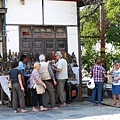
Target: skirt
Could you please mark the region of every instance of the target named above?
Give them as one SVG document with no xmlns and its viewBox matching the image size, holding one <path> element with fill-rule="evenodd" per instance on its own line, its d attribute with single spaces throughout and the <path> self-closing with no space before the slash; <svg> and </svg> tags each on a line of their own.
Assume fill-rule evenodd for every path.
<svg viewBox="0 0 120 120">
<path fill-rule="evenodd" d="M 112 85 L 112 94 L 118 95 L 119 93 L 120 95 L 120 85 Z"/>
</svg>

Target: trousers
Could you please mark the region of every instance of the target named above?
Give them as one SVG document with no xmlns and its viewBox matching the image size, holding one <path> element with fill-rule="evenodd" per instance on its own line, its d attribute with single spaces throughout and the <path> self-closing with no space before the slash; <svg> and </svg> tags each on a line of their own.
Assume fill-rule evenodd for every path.
<svg viewBox="0 0 120 120">
<path fill-rule="evenodd" d="M 60 99 L 61 103 L 66 102 L 66 93 L 64 87 L 65 89 L 65 84 L 66 80 L 64 79 L 62 80 L 57 80 L 57 89 L 58 95 Z"/>
<path fill-rule="evenodd" d="M 25 102 L 24 93 L 21 89 L 19 83 L 15 83 L 17 84 L 13 84 L 12 87 L 13 101 L 13 109 L 16 110 L 17 110 L 18 106 L 18 99 L 19 97 L 20 107 L 22 109 L 26 108 L 25 107 Z"/>
<path fill-rule="evenodd" d="M 55 95 L 53 86 L 51 82 L 47 80 L 42 81 L 44 82 L 47 88 L 45 89 L 47 89 L 50 100 L 51 106 L 53 109 L 55 106 Z M 44 100 L 45 104 L 47 102 L 47 98 L 46 100 L 44 96 Z M 43 96 L 45 95 L 44 93 Z"/>
</svg>

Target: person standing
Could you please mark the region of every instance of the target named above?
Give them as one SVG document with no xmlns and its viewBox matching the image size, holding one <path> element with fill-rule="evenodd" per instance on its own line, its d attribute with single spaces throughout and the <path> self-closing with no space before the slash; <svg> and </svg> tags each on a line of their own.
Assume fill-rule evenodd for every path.
<svg viewBox="0 0 120 120">
<path fill-rule="evenodd" d="M 28 100 L 29 102 L 28 97 L 27 84 L 28 77 L 27 76 L 26 70 L 27 56 L 25 55 L 21 55 L 18 68 L 21 72 L 21 75 L 23 84 L 25 91 L 25 103 L 28 107 Z"/>
<path fill-rule="evenodd" d="M 22 76 L 22 80 L 25 87 L 26 85 L 27 80 L 25 79 L 27 79 L 26 66 L 27 60 L 27 56 L 25 55 L 21 55 L 18 68 L 21 72 Z"/>
<path fill-rule="evenodd" d="M 50 62 L 45 62 L 46 60 L 44 55 L 42 53 L 39 57 L 40 62 L 41 66 L 40 72 L 41 74 L 41 78 L 45 84 L 47 88 L 46 88 L 48 92 L 50 99 L 52 109 L 55 110 L 58 108 L 56 107 L 55 106 L 55 98 L 54 89 L 52 83 L 52 79 L 54 83 L 55 86 L 57 83 L 55 79 L 53 71 L 50 64 L 48 63 Z M 46 101 L 46 99 L 43 100 Z"/>
<path fill-rule="evenodd" d="M 34 65 L 34 69 L 31 74 L 30 81 L 30 88 L 32 91 L 33 98 L 32 96 L 33 100 L 32 102 L 33 106 L 32 111 L 34 112 L 38 112 L 37 108 L 36 110 L 37 101 L 37 99 L 39 104 L 40 110 L 41 111 L 46 111 L 47 109 L 48 108 L 44 108 L 42 102 L 42 94 L 37 94 L 35 86 L 36 84 L 40 84 L 43 85 L 43 86 L 46 90 L 46 85 L 44 83 L 41 79 L 41 75 L 39 71 L 40 71 L 40 63 L 39 62 L 35 62 Z"/>
<path fill-rule="evenodd" d="M 12 79 L 11 83 L 12 81 L 12 87 L 13 101 L 13 108 L 15 113 L 19 112 L 18 111 L 17 109 L 18 107 L 18 97 L 19 99 L 21 111 L 23 113 L 29 111 L 24 109 L 25 108 L 25 104 L 24 91 L 25 91 L 23 85 L 21 77 L 21 72 L 18 68 L 18 62 L 16 61 L 15 60 L 12 64 L 12 68 L 14 69 L 10 70 L 9 75 L 9 80 Z"/>
<path fill-rule="evenodd" d="M 66 94 L 64 89 L 65 85 L 66 79 L 68 79 L 68 68 L 67 61 L 63 58 L 62 57 L 62 53 L 59 51 L 57 51 L 55 55 L 56 56 L 56 60 L 58 61 L 56 64 L 56 66 L 52 66 L 53 70 L 57 71 L 56 72 L 57 84 L 57 89 L 58 95 L 60 99 L 61 103 L 61 106 L 66 106 L 66 96 L 65 98 Z"/>
<path fill-rule="evenodd" d="M 117 60 L 114 64 L 114 67 L 110 73 L 112 76 L 113 81 L 112 86 L 113 102 L 111 105 L 115 105 L 120 106 L 120 65 L 118 61 Z M 118 103 L 116 102 L 116 98 L 118 95 Z"/>
<path fill-rule="evenodd" d="M 96 64 L 92 67 L 90 74 L 91 74 L 94 80 L 95 86 L 95 87 L 92 91 L 92 106 L 94 106 L 96 97 L 96 92 L 98 96 L 98 105 L 101 106 L 102 106 L 102 102 L 101 104 L 102 98 L 102 91 L 104 80 L 104 78 L 107 78 L 105 69 L 101 66 L 101 61 L 102 63 L 101 58 L 97 58 L 96 60 Z"/>
</svg>

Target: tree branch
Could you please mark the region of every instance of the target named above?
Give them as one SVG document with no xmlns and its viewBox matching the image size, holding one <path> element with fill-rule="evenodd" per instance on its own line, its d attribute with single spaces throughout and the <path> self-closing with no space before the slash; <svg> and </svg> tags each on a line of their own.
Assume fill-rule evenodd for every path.
<svg viewBox="0 0 120 120">
<path fill-rule="evenodd" d="M 99 8 L 99 3 L 93 10 L 92 12 L 87 15 L 82 15 L 84 16 L 80 17 L 80 20 L 86 17 L 88 17 L 95 13 L 98 8 Z"/>
<path fill-rule="evenodd" d="M 81 36 L 81 38 L 100 38 L 100 36 Z"/>
</svg>

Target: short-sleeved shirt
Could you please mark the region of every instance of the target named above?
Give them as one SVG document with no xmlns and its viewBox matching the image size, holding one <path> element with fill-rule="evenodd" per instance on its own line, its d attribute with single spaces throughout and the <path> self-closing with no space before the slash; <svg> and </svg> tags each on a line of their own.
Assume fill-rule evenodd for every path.
<svg viewBox="0 0 120 120">
<path fill-rule="evenodd" d="M 37 81 L 38 77 L 39 78 L 41 79 L 41 75 L 39 71 L 35 69 L 34 69 L 31 74 L 30 81 L 30 88 L 32 88 L 36 85 L 34 84 L 39 84 Z"/>
<path fill-rule="evenodd" d="M 22 62 L 20 60 L 19 65 L 19 67 L 18 65 L 19 70 L 23 70 L 24 72 L 24 76 L 27 76 L 26 69 L 26 65 Z"/>
<path fill-rule="evenodd" d="M 105 67 L 103 67 L 100 65 L 95 64 L 92 68 L 91 71 L 93 75 L 94 81 L 97 82 L 104 82 L 104 78 L 103 80 L 104 74 L 106 74 L 106 72 L 104 68 Z"/>
<path fill-rule="evenodd" d="M 57 64 L 56 62 L 56 66 L 58 69 L 62 69 L 62 71 L 61 72 L 57 72 L 56 74 L 56 78 L 59 80 L 68 79 L 68 68 L 67 61 L 66 60 L 62 58 L 63 59 L 58 60 Z"/>
<path fill-rule="evenodd" d="M 22 73 L 21 72 L 19 69 L 15 68 L 15 69 L 10 70 L 9 74 L 11 79 L 12 79 L 12 84 L 14 84 L 18 83 L 18 75 Z"/>
<path fill-rule="evenodd" d="M 118 70 L 114 70 L 112 74 L 113 79 L 120 77 L 120 69 Z M 115 82 L 114 80 L 113 85 L 120 85 L 120 80 L 116 81 Z"/>
</svg>

